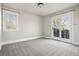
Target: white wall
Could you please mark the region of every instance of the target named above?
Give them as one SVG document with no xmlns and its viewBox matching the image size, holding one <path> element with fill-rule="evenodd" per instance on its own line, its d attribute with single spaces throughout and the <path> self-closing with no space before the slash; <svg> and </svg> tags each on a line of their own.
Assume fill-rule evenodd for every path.
<svg viewBox="0 0 79 59">
<path fill-rule="evenodd" d="M 18 22 L 18 31 L 8 32 L 3 32 L 3 38 L 2 42 L 16 41 L 17 40 L 21 39 L 35 37 L 43 35 L 42 34 L 42 17 L 35 15 L 24 12 L 20 11 L 19 15 L 18 19 L 19 17 Z"/>
<path fill-rule="evenodd" d="M 73 36 L 74 40 L 72 41 L 79 44 L 79 7 L 78 7 L 73 11 L 75 11 L 74 14 L 74 25 L 73 23 L 74 29 L 74 35 L 73 33 L 74 37 Z"/>
<path fill-rule="evenodd" d="M 0 5 L 0 50 L 1 48 L 1 3 Z"/>
<path fill-rule="evenodd" d="M 50 16 L 45 16 L 43 19 L 43 36 L 46 37 L 51 37 L 51 20 Z"/>
<path fill-rule="evenodd" d="M 60 14 L 71 11 L 72 9 L 74 12 L 74 17 L 73 21 L 74 19 L 73 26 L 73 30 L 74 28 L 73 32 L 74 30 L 73 35 L 73 43 L 76 42 L 77 42 L 78 45 L 79 43 L 79 6 L 75 6 L 75 7 L 63 10 L 49 15 L 45 16 L 43 22 L 44 22 L 43 29 L 44 29 L 43 32 L 43 36 L 47 37 L 51 37 L 51 31 L 52 33 L 51 29 L 52 31 L 51 24 L 51 17 L 55 16 L 56 15 Z"/>
</svg>

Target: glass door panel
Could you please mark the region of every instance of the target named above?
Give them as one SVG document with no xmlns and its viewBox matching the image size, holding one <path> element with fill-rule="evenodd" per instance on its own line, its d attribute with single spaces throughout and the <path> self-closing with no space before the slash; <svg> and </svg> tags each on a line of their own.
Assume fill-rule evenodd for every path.
<svg viewBox="0 0 79 59">
<path fill-rule="evenodd" d="M 66 13 L 52 17 L 52 29 L 53 33 L 52 31 L 53 35 L 52 33 L 53 37 L 54 38 L 61 40 L 68 40 L 66 39 L 70 40 L 72 36 L 72 24 L 73 16 L 73 12 L 69 12 L 67 13 Z"/>
</svg>

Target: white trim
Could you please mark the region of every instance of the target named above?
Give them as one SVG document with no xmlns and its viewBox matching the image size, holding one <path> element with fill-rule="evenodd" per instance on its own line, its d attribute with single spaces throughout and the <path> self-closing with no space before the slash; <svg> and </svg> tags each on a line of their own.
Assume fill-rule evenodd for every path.
<svg viewBox="0 0 79 59">
<path fill-rule="evenodd" d="M 19 42 L 31 40 L 43 37 L 41 36 L 35 36 L 37 37 L 33 37 L 21 39 L 13 41 L 3 42 L 2 41 L 2 45 L 10 44 Z"/>
<path fill-rule="evenodd" d="M 69 42 L 62 40 L 55 39 L 51 37 L 42 36 L 46 38 L 55 40 L 64 42 L 76 45 L 79 45 L 79 42 Z"/>
<path fill-rule="evenodd" d="M 79 45 L 79 42 L 72 42 L 72 44 Z"/>
<path fill-rule="evenodd" d="M 8 44 L 17 43 L 18 42 L 27 41 L 39 38 L 44 37 L 45 38 L 52 39 L 54 38 L 43 36 L 35 36 L 37 37 L 33 37 L 21 39 L 13 41 L 6 42 L 2 42 L 1 46 L 0 47 L 0 51 L 2 47 L 2 46 Z M 77 45 L 79 45 L 79 42 L 72 42 L 72 44 Z M 61 41 L 63 40 L 58 40 Z"/>
<path fill-rule="evenodd" d="M 2 48 L 2 44 L 0 44 L 0 51 Z"/>
<path fill-rule="evenodd" d="M 0 46 L 0 51 L 1 49 L 1 44 Z"/>
</svg>

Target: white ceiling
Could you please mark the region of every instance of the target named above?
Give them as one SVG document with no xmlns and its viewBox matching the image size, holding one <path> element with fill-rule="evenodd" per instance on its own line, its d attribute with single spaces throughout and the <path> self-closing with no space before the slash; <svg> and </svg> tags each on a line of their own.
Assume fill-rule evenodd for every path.
<svg viewBox="0 0 79 59">
<path fill-rule="evenodd" d="M 78 3 L 44 3 L 45 5 L 41 8 L 40 9 L 37 5 L 37 3 L 7 3 L 3 5 L 6 6 L 17 9 L 23 10 L 27 12 L 32 13 L 37 15 L 41 15 L 42 16 L 50 14 L 57 11 L 71 7 L 77 4 Z"/>
</svg>

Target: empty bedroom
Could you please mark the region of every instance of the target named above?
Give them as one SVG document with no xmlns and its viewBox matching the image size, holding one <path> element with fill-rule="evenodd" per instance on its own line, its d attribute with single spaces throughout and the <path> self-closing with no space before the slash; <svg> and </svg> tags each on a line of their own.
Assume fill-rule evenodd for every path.
<svg viewBox="0 0 79 59">
<path fill-rule="evenodd" d="M 0 3 L 0 56 L 79 56 L 79 3 Z"/>
</svg>

